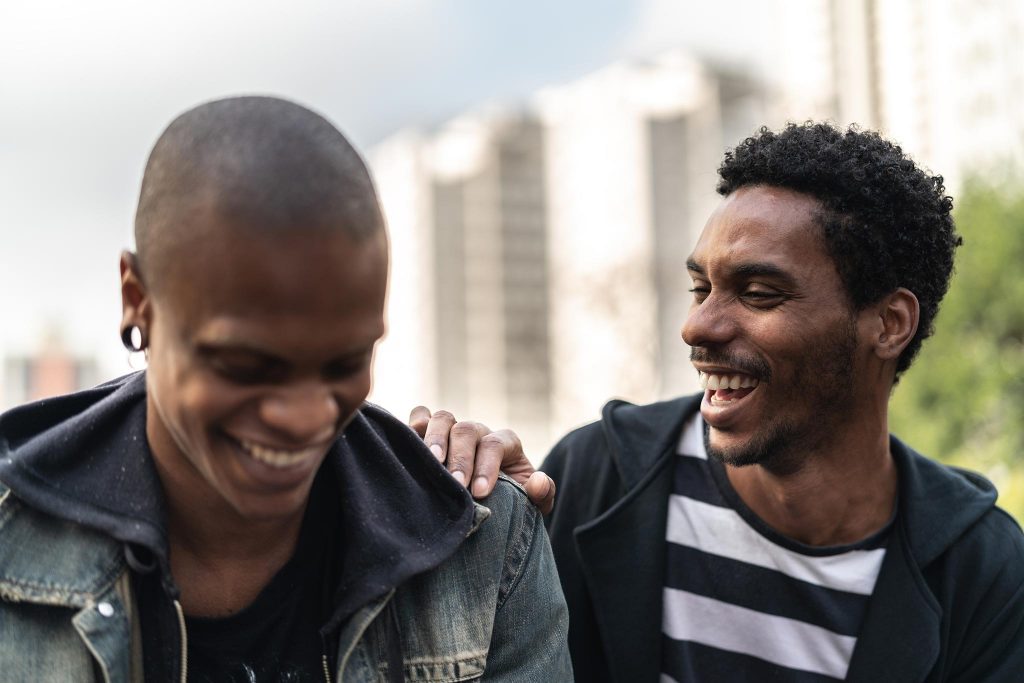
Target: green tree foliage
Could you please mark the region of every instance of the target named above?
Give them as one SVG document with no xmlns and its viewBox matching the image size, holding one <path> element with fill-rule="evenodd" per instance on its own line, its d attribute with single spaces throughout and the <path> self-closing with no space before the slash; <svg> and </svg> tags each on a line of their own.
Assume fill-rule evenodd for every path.
<svg viewBox="0 0 1024 683">
<path fill-rule="evenodd" d="M 958 251 L 954 279 L 936 321 L 934 336 L 925 342 L 920 355 L 894 391 L 891 414 L 891 430 L 920 451 L 954 465 L 979 471 L 992 479 L 1000 491 L 999 504 L 1024 523 L 1024 183 L 991 184 L 976 180 L 968 182 L 956 203 L 955 219 L 965 244 Z"/>
</svg>

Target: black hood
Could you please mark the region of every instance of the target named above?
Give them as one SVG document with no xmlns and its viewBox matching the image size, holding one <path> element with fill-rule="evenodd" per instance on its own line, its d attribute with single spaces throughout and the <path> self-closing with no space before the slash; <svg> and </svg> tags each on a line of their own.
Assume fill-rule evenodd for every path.
<svg viewBox="0 0 1024 683">
<path fill-rule="evenodd" d="M 139 372 L 82 392 L 23 405 L 0 415 L 0 480 L 21 500 L 29 506 L 53 516 L 96 529 L 120 541 L 140 546 L 154 555 L 163 567 L 167 568 L 167 535 L 165 505 L 161 488 L 146 439 L 145 373 Z"/>
<path fill-rule="evenodd" d="M 889 446 L 899 473 L 899 516 L 915 556 L 923 567 L 937 557 L 995 505 L 997 494 L 994 486 L 980 474 L 942 465 L 918 453 L 892 435 Z M 630 488 L 640 480 L 659 458 L 674 452 L 683 422 L 700 409 L 702 393 L 641 407 L 617 399 L 604 406 L 602 426 L 616 466 L 625 485 Z"/>
<path fill-rule="evenodd" d="M 166 503 L 146 438 L 146 373 L 138 372 L 83 392 L 16 407 L 0 416 L 0 480 L 27 506 L 55 517 L 93 528 L 132 547 L 144 548 L 169 578 Z M 338 586 L 340 599 L 336 619 L 346 618 L 367 601 L 380 596 L 410 577 L 437 566 L 457 549 L 472 528 L 475 507 L 467 491 L 451 478 L 413 431 L 382 409 L 366 403 L 326 456 L 324 467 L 331 467 L 337 483 L 344 545 L 356 551 L 346 554 Z"/>
</svg>

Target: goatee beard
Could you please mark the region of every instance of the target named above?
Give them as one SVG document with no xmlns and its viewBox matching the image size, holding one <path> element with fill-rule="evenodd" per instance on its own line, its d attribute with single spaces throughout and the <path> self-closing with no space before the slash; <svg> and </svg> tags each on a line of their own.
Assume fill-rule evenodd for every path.
<svg viewBox="0 0 1024 683">
<path fill-rule="evenodd" d="M 797 440 L 797 433 L 793 426 L 788 424 L 775 425 L 770 432 L 758 435 L 742 449 L 720 449 L 712 445 L 710 437 L 710 425 L 705 423 L 703 433 L 705 449 L 708 456 L 725 465 L 736 467 L 759 465 L 778 476 L 793 474 L 802 467 L 804 460 L 799 453 L 794 453 L 792 447 Z"/>
</svg>

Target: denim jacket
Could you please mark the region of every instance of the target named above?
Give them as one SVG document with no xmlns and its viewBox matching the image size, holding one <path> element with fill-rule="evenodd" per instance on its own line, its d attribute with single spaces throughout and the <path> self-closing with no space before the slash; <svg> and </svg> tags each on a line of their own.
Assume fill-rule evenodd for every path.
<svg viewBox="0 0 1024 683">
<path fill-rule="evenodd" d="M 400 628 L 406 681 L 572 681 L 565 644 L 567 614 L 540 516 L 514 484 L 502 483 L 476 512 L 476 528 L 454 556 L 433 571 L 420 575 L 361 609 L 340 628 L 338 666 L 327 681 L 383 681 L 387 680 L 386 604 L 395 602 Z M 140 651 L 128 569 L 120 544 L 94 531 L 37 513 L 20 502 L 0 484 L 0 677 L 5 681 L 139 681 Z"/>
<path fill-rule="evenodd" d="M 469 502 L 467 526 L 444 557 L 422 572 L 415 568 L 391 586 L 382 578 L 380 594 L 354 608 L 332 632 L 338 649 L 333 668 L 324 658 L 324 681 L 387 681 L 396 678 L 387 671 L 398 651 L 405 681 L 571 681 L 572 675 L 566 643 L 568 616 L 541 516 L 518 485 L 503 479 L 482 505 Z M 26 475 L 11 465 L 19 457 L 5 420 L 0 418 L 0 678 L 4 681 L 142 681 L 141 629 L 125 542 L 74 518 L 42 511 L 24 499 L 11 481 L 24 483 Z M 175 599 L 178 616 L 181 682 L 186 680 L 188 657 L 184 618 Z M 378 422 L 392 419 L 370 406 L 366 411 Z"/>
</svg>

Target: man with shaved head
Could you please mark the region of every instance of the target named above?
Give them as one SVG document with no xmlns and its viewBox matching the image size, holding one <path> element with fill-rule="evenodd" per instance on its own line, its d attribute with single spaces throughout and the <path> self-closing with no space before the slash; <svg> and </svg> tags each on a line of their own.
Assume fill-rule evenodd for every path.
<svg viewBox="0 0 1024 683">
<path fill-rule="evenodd" d="M 4 680 L 210 681 L 401 680 L 567 680 L 572 677 L 565 642 L 567 616 L 544 526 L 520 488 L 503 478 L 490 496 L 477 505 L 410 429 L 367 402 L 374 346 L 383 334 L 388 250 L 383 220 L 370 177 L 358 153 L 327 120 L 300 106 L 277 98 L 244 97 L 206 103 L 179 116 L 160 137 L 146 167 L 136 220 L 137 253 L 121 256 L 122 340 L 129 349 L 146 353 L 149 368 L 94 389 L 13 409 L 0 418 L 0 677 Z"/>
</svg>

